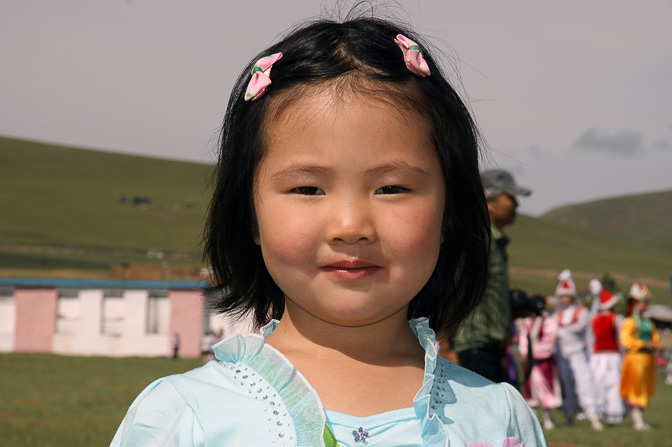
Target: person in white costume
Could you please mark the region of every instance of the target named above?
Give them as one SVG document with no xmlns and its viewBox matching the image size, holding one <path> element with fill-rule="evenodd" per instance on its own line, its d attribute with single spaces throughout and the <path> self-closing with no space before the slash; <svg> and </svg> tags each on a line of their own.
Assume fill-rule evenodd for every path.
<svg viewBox="0 0 672 447">
<path fill-rule="evenodd" d="M 571 271 L 563 270 L 558 276 L 558 282 L 555 293 L 560 305 L 554 315 L 558 324 L 558 333 L 556 359 L 563 390 L 563 410 L 567 418 L 568 424 L 572 424 L 577 411 L 577 402 L 595 430 L 603 430 L 597 411 L 597 399 L 595 383 L 588 361 L 586 349 L 586 333 L 589 321 L 588 311 L 576 301 L 577 294 L 575 284 L 571 277 Z"/>
</svg>

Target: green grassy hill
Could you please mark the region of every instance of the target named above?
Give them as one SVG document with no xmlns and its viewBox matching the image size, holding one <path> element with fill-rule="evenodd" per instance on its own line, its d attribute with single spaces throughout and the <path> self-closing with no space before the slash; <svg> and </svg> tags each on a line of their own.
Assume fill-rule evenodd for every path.
<svg viewBox="0 0 672 447">
<path fill-rule="evenodd" d="M 145 255 L 149 249 L 161 250 L 174 259 L 197 258 L 203 219 L 210 195 L 209 180 L 213 167 L 208 165 L 70 148 L 4 138 L 0 138 L 0 200 L 3 217 L 0 221 L 0 268 L 37 268 L 43 270 L 55 268 L 107 270 L 109 264 L 116 262 L 148 262 Z M 147 199 L 152 203 L 144 205 L 132 204 L 134 197 Z"/>
<path fill-rule="evenodd" d="M 512 240 L 509 249 L 509 257 L 512 280 L 512 285 L 530 291 L 549 294 L 553 292 L 556 282 L 556 275 L 561 269 L 569 268 L 579 289 L 586 287 L 591 278 L 601 278 L 604 273 L 609 273 L 614 278 L 621 289 L 626 292 L 634 281 L 639 280 L 649 284 L 654 294 L 654 301 L 669 304 L 670 299 L 669 278 L 672 273 L 671 253 L 666 250 L 653 248 L 639 243 L 628 241 L 606 234 L 573 228 L 556 222 L 520 215 L 515 224 L 505 230 Z"/>
<path fill-rule="evenodd" d="M 71 148 L 0 138 L 0 204 L 2 211 L 0 222 L 0 276 L 37 276 L 108 277 L 111 265 L 120 263 L 200 266 L 199 244 L 210 192 L 209 180 L 213 169 L 211 165 L 158 159 Z M 628 237 L 614 235 L 598 226 L 598 232 L 569 226 L 551 213 L 539 219 L 521 215 L 516 224 L 506 230 L 511 237 L 510 258 L 512 285 L 542 293 L 552 293 L 557 272 L 570 267 L 580 288 L 592 277 L 601 277 L 605 272 L 614 276 L 623 290 L 635 279 L 644 280 L 651 285 L 658 301 L 669 302 L 669 276 L 672 272 L 672 253 L 663 243 L 652 245 L 651 240 L 671 241 L 670 217 L 663 212 L 672 213 L 672 207 L 661 205 L 672 197 L 671 192 L 617 199 L 610 212 L 613 220 L 628 213 L 625 209 L 652 209 L 646 218 L 637 219 L 641 234 L 631 229 Z M 587 206 L 565 207 L 577 211 L 571 222 L 581 222 L 582 210 L 587 216 L 595 205 Z M 167 253 L 165 259 L 149 259 L 145 256 L 150 248 Z M 148 198 L 151 205 L 133 205 L 132 197 Z M 667 234 L 654 233 L 660 228 L 667 228 Z M 655 203 L 666 210 L 656 210 Z"/>
<path fill-rule="evenodd" d="M 572 227 L 614 236 L 620 239 L 639 243 L 652 247 L 669 251 L 672 256 L 672 190 L 666 191 L 613 198 L 560 207 L 548 212 L 541 217 L 545 221 L 561 223 Z"/>
</svg>

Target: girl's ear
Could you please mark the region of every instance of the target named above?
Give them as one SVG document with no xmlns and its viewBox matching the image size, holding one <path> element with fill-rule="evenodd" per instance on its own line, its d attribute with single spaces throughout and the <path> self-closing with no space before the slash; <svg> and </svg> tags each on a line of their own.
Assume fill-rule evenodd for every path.
<svg viewBox="0 0 672 447">
<path fill-rule="evenodd" d="M 251 229 L 253 240 L 255 244 L 260 246 L 260 235 L 258 225 L 255 217 L 252 223 L 252 227 Z"/>
<path fill-rule="evenodd" d="M 252 228 L 252 235 L 254 243 L 259 246 L 261 245 L 260 242 L 260 236 L 259 232 L 258 227 L 256 224 L 256 222 L 254 222 Z"/>
</svg>

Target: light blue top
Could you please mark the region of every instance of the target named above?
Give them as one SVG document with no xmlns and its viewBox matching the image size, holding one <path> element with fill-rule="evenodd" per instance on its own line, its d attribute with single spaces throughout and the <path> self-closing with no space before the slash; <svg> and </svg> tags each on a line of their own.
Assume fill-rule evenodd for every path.
<svg viewBox="0 0 672 447">
<path fill-rule="evenodd" d="M 537 418 L 518 392 L 508 384 L 495 384 L 438 356 L 435 347 L 434 333 L 424 318 L 410 321 L 411 326 L 425 352 L 425 371 L 423 384 L 413 400 L 412 407 L 361 418 L 324 410 L 316 392 L 305 379 L 281 353 L 263 342 L 278 324 L 274 321 L 262 329 L 260 334 L 234 335 L 214 346 L 216 360 L 184 374 L 171 376 L 153 382 L 135 399 L 116 433 L 111 446 L 139 447 L 160 446 L 293 446 L 310 447 L 323 446 L 323 431 L 326 420 L 341 447 L 382 446 L 505 447 L 533 447 L 546 445 Z M 359 435 L 359 442 L 355 441 L 353 430 Z"/>
</svg>

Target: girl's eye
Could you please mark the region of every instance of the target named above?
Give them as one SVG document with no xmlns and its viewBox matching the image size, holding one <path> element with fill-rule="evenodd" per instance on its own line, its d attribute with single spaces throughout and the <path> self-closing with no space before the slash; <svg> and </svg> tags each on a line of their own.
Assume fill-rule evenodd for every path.
<svg viewBox="0 0 672 447">
<path fill-rule="evenodd" d="M 391 186 L 387 186 L 380 188 L 374 192 L 376 193 L 374 194 L 386 194 L 384 195 L 397 194 L 403 193 L 409 191 L 408 189 L 401 186 L 397 186 L 393 185 Z"/>
<path fill-rule="evenodd" d="M 319 188 L 317 187 L 305 186 L 303 187 L 298 187 L 291 190 L 292 193 L 300 195 L 314 196 L 315 195 L 322 195 L 326 194 Z"/>
</svg>

